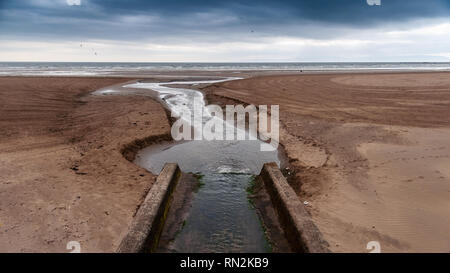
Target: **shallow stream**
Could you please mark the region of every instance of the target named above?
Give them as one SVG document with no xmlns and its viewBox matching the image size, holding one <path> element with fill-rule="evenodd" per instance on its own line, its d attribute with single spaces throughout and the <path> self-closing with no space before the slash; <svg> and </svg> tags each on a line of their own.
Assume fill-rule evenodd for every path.
<svg viewBox="0 0 450 273">
<path fill-rule="evenodd" d="M 201 186 L 193 199 L 189 214 L 182 229 L 175 239 L 171 248 L 177 252 L 231 252 L 235 253 L 250 252 L 266 252 L 271 249 L 257 214 L 248 199 L 247 188 L 266 162 L 276 162 L 280 164 L 277 151 L 261 151 L 261 145 L 268 145 L 259 140 L 235 140 L 221 141 L 191 140 L 154 145 L 140 151 L 136 158 L 135 163 L 156 174 L 160 172 L 165 163 L 178 163 L 182 171 L 199 174 Z M 201 111 L 202 121 L 197 126 L 213 118 L 206 110 L 202 92 L 186 88 L 176 88 L 175 85 L 193 85 L 213 83 L 236 79 L 234 78 L 213 81 L 201 81 L 179 82 L 151 83 L 140 82 L 123 86 L 127 88 L 137 88 L 155 91 L 168 108 L 179 115 L 188 112 L 192 115 Z M 224 123 L 224 129 L 232 125 Z M 200 130 L 194 126 L 194 130 Z"/>
</svg>

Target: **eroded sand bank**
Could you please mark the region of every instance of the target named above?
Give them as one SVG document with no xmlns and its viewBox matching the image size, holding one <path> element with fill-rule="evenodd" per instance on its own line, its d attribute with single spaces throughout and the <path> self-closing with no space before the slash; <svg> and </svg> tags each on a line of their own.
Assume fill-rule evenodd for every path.
<svg viewBox="0 0 450 273">
<path fill-rule="evenodd" d="M 163 107 L 153 99 L 133 96 L 93 96 L 89 93 L 105 86 L 126 82 L 131 79 L 81 78 L 35 78 L 7 77 L 0 80 L 0 252 L 70 252 L 65 248 L 69 241 L 80 241 L 82 252 L 111 252 L 115 250 L 143 197 L 154 181 L 154 176 L 125 159 L 121 153 L 122 147 L 138 139 L 170 133 L 170 127 Z"/>
</svg>

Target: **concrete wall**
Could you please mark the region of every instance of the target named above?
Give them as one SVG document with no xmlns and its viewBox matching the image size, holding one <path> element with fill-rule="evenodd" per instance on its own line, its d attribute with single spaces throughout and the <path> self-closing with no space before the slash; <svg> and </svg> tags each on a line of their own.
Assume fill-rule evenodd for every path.
<svg viewBox="0 0 450 273">
<path fill-rule="evenodd" d="M 282 226 L 285 232 L 292 249 L 297 252 L 318 253 L 326 253 L 331 251 L 328 248 L 328 244 L 323 238 L 321 233 L 313 222 L 309 214 L 295 192 L 290 186 L 278 167 L 276 163 L 266 163 L 263 168 L 260 176 L 263 180 L 266 188 L 269 193 L 272 202 L 277 213 Z"/>
<path fill-rule="evenodd" d="M 120 253 L 128 253 L 151 252 L 155 251 L 158 245 L 160 235 L 170 206 L 172 194 L 180 177 L 181 173 L 177 164 L 171 163 L 167 163 L 164 167 L 153 186 L 148 193 L 144 201 L 140 207 L 127 233 L 116 251 Z"/>
</svg>

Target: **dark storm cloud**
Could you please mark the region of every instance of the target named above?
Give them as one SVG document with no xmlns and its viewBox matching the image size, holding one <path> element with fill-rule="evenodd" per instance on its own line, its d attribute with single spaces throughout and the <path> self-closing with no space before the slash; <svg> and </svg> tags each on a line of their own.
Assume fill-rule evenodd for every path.
<svg viewBox="0 0 450 273">
<path fill-rule="evenodd" d="M 125 12 L 156 11 L 168 15 L 177 15 L 181 13 L 213 9 L 223 9 L 231 11 L 242 16 L 248 16 L 259 19 L 269 20 L 273 18 L 262 17 L 259 13 L 261 10 L 274 11 L 273 14 L 276 19 L 284 19 L 300 18 L 325 22 L 356 23 L 363 21 L 394 20 L 408 19 L 412 17 L 426 17 L 440 15 L 448 15 L 450 4 L 448 0 L 382 0 L 382 6 L 374 8 L 368 5 L 366 0 L 300 0 L 288 1 L 284 0 L 274 1 L 261 0 L 255 1 L 240 1 L 230 0 L 226 1 L 202 0 L 181 1 L 177 0 L 129 1 L 98 1 L 91 1 L 101 4 L 108 10 L 114 12 Z M 279 14 L 276 12 L 284 12 Z"/>
<path fill-rule="evenodd" d="M 230 0 L 226 1 L 198 0 L 183 1 L 165 0 L 138 1 L 96 0 L 81 0 L 82 6 L 68 6 L 65 0 L 19 0 L 14 1 L 0 0 L 0 35 L 7 36 L 35 37 L 63 39 L 73 38 L 124 39 L 149 39 L 157 37 L 164 39 L 192 35 L 210 37 L 237 36 L 255 32 L 260 36 L 277 34 L 298 35 L 305 37 L 330 37 L 337 34 L 332 30 L 336 25 L 352 28 L 368 27 L 384 23 L 405 21 L 420 18 L 436 18 L 450 15 L 450 1 L 446 0 L 427 1 L 423 0 L 382 0 L 382 6 L 376 7 L 369 6 L 365 0 L 331 0 L 291 1 L 240 1 Z M 330 31 L 326 33 L 315 33 L 314 29 L 304 27 L 312 25 L 330 26 Z"/>
</svg>

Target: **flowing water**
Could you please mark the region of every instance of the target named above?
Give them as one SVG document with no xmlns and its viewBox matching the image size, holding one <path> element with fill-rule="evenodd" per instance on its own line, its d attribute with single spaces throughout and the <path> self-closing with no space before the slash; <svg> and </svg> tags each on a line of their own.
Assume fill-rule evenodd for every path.
<svg viewBox="0 0 450 273">
<path fill-rule="evenodd" d="M 264 163 L 269 162 L 280 162 L 277 151 L 261 152 L 261 145 L 269 145 L 258 140 L 238 140 L 219 141 L 193 140 L 152 146 L 142 150 L 138 154 L 135 162 L 139 165 L 154 173 L 159 173 L 166 162 L 177 162 L 182 171 L 201 174 L 202 185 L 194 196 L 188 217 L 183 228 L 177 236 L 173 244 L 172 249 L 177 252 L 265 252 L 269 250 L 269 245 L 256 212 L 248 200 L 247 189 L 255 175 L 259 173 Z M 206 111 L 202 93 L 192 89 L 172 87 L 177 84 L 200 84 L 211 83 L 235 79 L 235 78 L 211 81 L 152 83 L 140 82 L 124 86 L 128 88 L 150 89 L 157 92 L 159 96 L 173 112 L 179 115 L 186 111 L 190 114 L 182 117 L 187 120 L 196 113 L 202 115 L 202 125 L 209 120 L 215 118 Z M 225 131 L 232 126 L 224 122 Z"/>
</svg>

